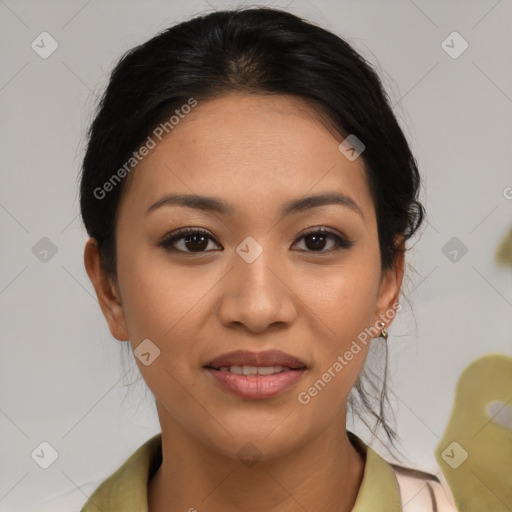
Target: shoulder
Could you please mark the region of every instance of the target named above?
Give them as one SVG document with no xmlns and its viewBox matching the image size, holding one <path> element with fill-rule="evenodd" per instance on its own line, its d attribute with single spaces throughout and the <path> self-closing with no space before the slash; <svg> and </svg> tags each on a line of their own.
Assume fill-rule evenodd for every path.
<svg viewBox="0 0 512 512">
<path fill-rule="evenodd" d="M 389 461 L 355 435 L 349 432 L 349 438 L 358 451 L 365 457 L 365 470 L 356 505 L 352 512 L 366 512 L 370 510 L 390 511 L 425 512 L 457 512 L 453 496 L 441 470 L 437 465 L 434 469 L 435 474 L 404 466 Z"/>
<path fill-rule="evenodd" d="M 118 469 L 99 485 L 79 512 L 97 512 L 99 508 L 103 512 L 117 512 L 131 506 L 130 510 L 144 510 L 147 505 L 147 483 L 162 461 L 162 437 L 160 433 L 150 438 L 131 455 Z"/>
</svg>

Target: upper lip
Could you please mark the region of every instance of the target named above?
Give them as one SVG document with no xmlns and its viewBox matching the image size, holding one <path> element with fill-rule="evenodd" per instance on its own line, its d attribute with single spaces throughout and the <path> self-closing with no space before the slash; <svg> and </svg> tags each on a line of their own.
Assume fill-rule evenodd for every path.
<svg viewBox="0 0 512 512">
<path fill-rule="evenodd" d="M 278 366 L 288 367 L 293 369 L 306 368 L 306 366 L 302 361 L 295 357 L 279 350 L 270 350 L 255 352 L 244 350 L 235 351 L 223 354 L 210 361 L 210 362 L 204 366 L 217 369 L 222 367 L 237 366 L 250 366 L 263 367 Z"/>
</svg>

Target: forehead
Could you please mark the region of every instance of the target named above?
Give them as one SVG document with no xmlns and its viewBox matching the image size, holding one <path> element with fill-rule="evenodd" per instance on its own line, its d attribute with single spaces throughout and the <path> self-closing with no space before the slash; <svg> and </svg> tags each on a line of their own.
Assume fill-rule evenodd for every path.
<svg viewBox="0 0 512 512">
<path fill-rule="evenodd" d="M 189 113 L 182 116 L 172 129 L 140 163 L 131 174 L 123 198 L 135 208 L 147 206 L 158 199 L 162 194 L 173 192 L 224 197 L 241 206 L 250 202 L 270 206 L 275 203 L 277 208 L 286 198 L 303 196 L 309 193 L 335 191 L 350 194 L 363 208 L 372 207 L 362 157 L 350 162 L 337 148 L 343 138 L 327 123 L 319 110 L 302 100 L 291 96 L 271 96 L 240 94 L 230 94 L 201 102 Z"/>
</svg>

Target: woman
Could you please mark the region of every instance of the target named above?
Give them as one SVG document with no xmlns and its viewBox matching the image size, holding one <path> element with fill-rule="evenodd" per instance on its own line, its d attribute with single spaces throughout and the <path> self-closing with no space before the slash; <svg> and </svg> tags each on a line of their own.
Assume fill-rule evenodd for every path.
<svg viewBox="0 0 512 512">
<path fill-rule="evenodd" d="M 215 12 L 174 26 L 125 54 L 114 70 L 90 131 L 81 184 L 81 213 L 89 236 L 83 260 L 113 337 L 130 343 L 143 378 L 154 396 L 162 431 L 142 446 L 92 495 L 82 510 L 172 512 L 181 510 L 378 511 L 402 510 L 405 486 L 419 482 L 424 490 L 406 509 L 439 510 L 446 498 L 437 477 L 392 466 L 345 427 L 348 412 L 367 409 L 392 445 L 395 436 L 385 414 L 385 366 L 381 384 L 368 379 L 363 367 L 373 337 L 385 345 L 389 326 L 398 310 L 406 244 L 421 224 L 424 209 L 417 199 L 420 180 L 416 163 L 375 72 L 347 43 L 335 35 L 283 11 L 263 8 Z"/>
</svg>

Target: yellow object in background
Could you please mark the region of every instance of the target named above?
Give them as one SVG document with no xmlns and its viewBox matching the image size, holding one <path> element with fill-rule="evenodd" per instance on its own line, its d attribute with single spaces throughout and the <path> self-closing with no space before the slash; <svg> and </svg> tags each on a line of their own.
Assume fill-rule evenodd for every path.
<svg viewBox="0 0 512 512">
<path fill-rule="evenodd" d="M 508 233 L 505 237 L 501 242 L 495 254 L 495 258 L 497 263 L 501 265 L 507 265 L 512 267 L 512 227 Z"/>
<path fill-rule="evenodd" d="M 436 458 L 451 489 L 458 509 L 464 512 L 510 512 L 512 508 L 512 358 L 501 354 L 491 354 L 478 359 L 465 369 L 458 381 L 452 413 L 444 434 L 435 451 Z"/>
</svg>

